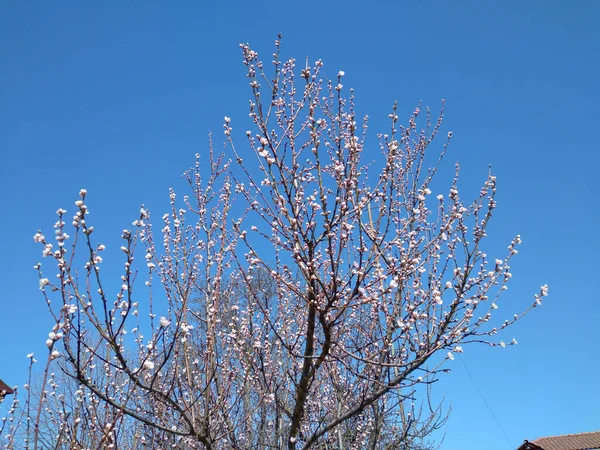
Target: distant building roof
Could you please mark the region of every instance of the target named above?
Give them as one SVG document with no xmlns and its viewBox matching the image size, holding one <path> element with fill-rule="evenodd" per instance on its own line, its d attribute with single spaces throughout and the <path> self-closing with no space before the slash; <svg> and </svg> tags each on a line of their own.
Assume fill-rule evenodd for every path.
<svg viewBox="0 0 600 450">
<path fill-rule="evenodd" d="M 530 442 L 526 441 L 520 446 L 518 450 L 583 450 L 600 449 L 600 431 L 591 432 L 539 438 Z"/>
<path fill-rule="evenodd" d="M 11 394 L 15 393 L 13 392 L 15 391 L 11 388 L 5 383 L 0 379 L 0 398 L 4 397 L 4 395 Z"/>
</svg>

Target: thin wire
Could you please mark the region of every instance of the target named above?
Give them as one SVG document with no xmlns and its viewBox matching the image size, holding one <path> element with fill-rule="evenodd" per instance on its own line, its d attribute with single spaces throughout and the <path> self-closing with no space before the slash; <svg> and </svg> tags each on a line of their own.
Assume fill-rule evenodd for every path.
<svg viewBox="0 0 600 450">
<path fill-rule="evenodd" d="M 479 394 L 493 417 L 498 427 L 502 432 L 507 441 L 511 445 L 511 449 L 514 449 L 515 447 L 505 431 L 501 425 L 497 417 L 479 388 L 475 380 L 460 354 L 459 353 L 459 358 L 461 362 L 466 370 L 468 375 L 476 389 Z"/>
</svg>

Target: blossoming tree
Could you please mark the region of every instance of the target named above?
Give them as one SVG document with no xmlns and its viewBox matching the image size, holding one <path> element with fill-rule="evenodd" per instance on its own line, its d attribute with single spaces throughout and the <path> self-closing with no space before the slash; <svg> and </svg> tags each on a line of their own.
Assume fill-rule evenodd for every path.
<svg viewBox="0 0 600 450">
<path fill-rule="evenodd" d="M 367 117 L 358 118 L 352 91 L 345 95 L 340 71 L 336 80 L 323 81 L 321 60 L 297 69 L 295 59 L 280 60 L 278 40 L 269 70 L 247 44 L 241 46 L 252 95 L 249 108 L 252 127 L 243 143 L 235 142 L 232 119 L 225 117 L 224 130 L 230 154 L 209 153 L 206 175 L 198 155 L 195 166 L 184 174 L 191 191 L 180 200 L 170 191 L 170 211 L 155 222 L 146 208 L 122 235 L 123 268 L 118 284 L 103 277 L 103 245 L 96 243 L 88 215 L 87 192 L 82 189 L 72 218 L 59 208 L 54 241 L 39 233 L 34 238 L 44 247 L 43 254 L 56 263 L 56 278 L 46 278 L 46 264 L 38 266 L 40 286 L 55 324 L 46 343 L 49 349 L 40 398 L 27 397 L 24 420 L 4 421 L 3 432 L 8 448 L 23 446 L 18 437 L 25 435 L 27 448 L 40 448 L 50 441 L 53 448 L 119 448 L 278 449 L 352 449 L 417 448 L 417 442 L 443 422 L 441 408 L 425 401 L 422 410 L 415 406 L 414 396 L 424 395 L 444 369 L 444 363 L 469 342 L 505 345 L 495 336 L 536 306 L 547 293 L 545 286 L 522 311 L 503 322 L 494 318 L 500 295 L 511 277 L 509 264 L 521 239 L 517 236 L 509 245 L 506 255 L 491 260 L 483 249 L 487 227 L 496 207 L 496 178 L 489 173 L 474 201 L 465 201 L 458 189 L 459 168 L 445 189 L 434 182 L 452 133 L 431 157 L 430 147 L 440 133 L 442 115 L 416 109 L 405 125 L 399 124 L 396 105 L 389 116 L 389 129 L 367 143 Z M 54 367 L 60 367 L 65 375 L 56 375 Z M 12 413 L 20 409 L 16 399 Z"/>
</svg>

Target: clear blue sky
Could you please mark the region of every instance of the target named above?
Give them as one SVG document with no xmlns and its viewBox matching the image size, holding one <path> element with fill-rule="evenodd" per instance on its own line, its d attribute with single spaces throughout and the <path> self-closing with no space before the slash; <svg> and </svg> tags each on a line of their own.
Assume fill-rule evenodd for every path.
<svg viewBox="0 0 600 450">
<path fill-rule="evenodd" d="M 516 337 L 521 344 L 505 349 L 467 347 L 463 359 L 513 445 L 509 445 L 458 358 L 450 366 L 454 371 L 436 386 L 453 405 L 443 449 L 507 450 L 538 436 L 600 430 L 600 300 L 597 288 L 600 220 L 598 193 L 598 130 L 600 114 L 600 1 L 573 1 L 273 2 L 115 2 L 3 2 L 0 6 L 0 237 L 0 328 L 0 377 L 10 384 L 24 383 L 28 351 L 42 353 L 49 326 L 33 265 L 40 260 L 41 249 L 31 238 L 40 226 L 50 235 L 57 207 L 71 208 L 80 188 L 88 188 L 92 218 L 99 237 L 116 246 L 120 230 L 130 225 L 142 202 L 158 213 L 167 209 L 167 188 L 178 183 L 180 174 L 193 163 L 193 154 L 206 151 L 207 134 L 212 130 L 220 143 L 223 117 L 246 118 L 248 91 L 237 43 L 247 41 L 267 56 L 278 31 L 284 33 L 284 56 L 322 58 L 331 77 L 341 69 L 346 72 L 345 85 L 355 87 L 361 113 L 374 117 L 373 139 L 378 118 L 384 118 L 396 98 L 405 117 L 420 100 L 437 108 L 442 97 L 447 99 L 446 127 L 455 133 L 449 161 L 461 161 L 464 187 L 475 189 L 492 163 L 498 179 L 499 207 L 490 233 L 492 250 L 502 250 L 517 232 L 525 241 L 513 266 L 514 280 L 500 308 L 508 316 L 532 300 L 533 293 L 545 282 L 551 287 L 546 303 L 504 337 Z"/>
</svg>

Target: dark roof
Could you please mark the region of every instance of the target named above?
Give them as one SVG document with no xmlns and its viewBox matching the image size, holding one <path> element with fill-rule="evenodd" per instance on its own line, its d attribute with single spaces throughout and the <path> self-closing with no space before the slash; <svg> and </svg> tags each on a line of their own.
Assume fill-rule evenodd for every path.
<svg viewBox="0 0 600 450">
<path fill-rule="evenodd" d="M 520 446 L 518 450 L 583 450 L 600 449 L 600 431 L 593 432 L 572 434 L 539 438 L 530 442 L 526 441 Z"/>
<path fill-rule="evenodd" d="M 0 379 L 0 397 L 2 397 L 6 394 L 13 394 L 14 392 L 15 391 L 11 388 L 5 383 Z"/>
<path fill-rule="evenodd" d="M 517 450 L 544 450 L 544 449 L 526 440 L 524 442 Z"/>
</svg>

